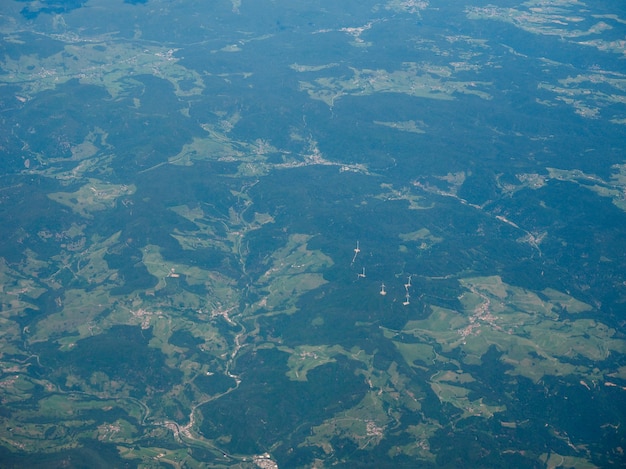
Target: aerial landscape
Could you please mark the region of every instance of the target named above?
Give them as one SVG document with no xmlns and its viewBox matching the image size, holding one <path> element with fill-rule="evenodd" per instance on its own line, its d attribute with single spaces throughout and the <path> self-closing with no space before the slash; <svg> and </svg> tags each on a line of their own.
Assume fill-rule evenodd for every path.
<svg viewBox="0 0 626 469">
<path fill-rule="evenodd" d="M 598 468 L 626 466 L 626 6 L 618 2 L 570 0 L 358 0 L 6 0 L 0 12 L 0 325 L 0 467 L 5 468 Z"/>
</svg>

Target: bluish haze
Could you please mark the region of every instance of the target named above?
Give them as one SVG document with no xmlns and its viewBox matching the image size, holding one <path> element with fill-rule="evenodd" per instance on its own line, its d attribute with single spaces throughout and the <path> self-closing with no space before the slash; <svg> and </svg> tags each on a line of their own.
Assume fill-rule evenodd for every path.
<svg viewBox="0 0 626 469">
<path fill-rule="evenodd" d="M 626 9 L 621 2 L 564 0 L 553 1 L 287 0 L 6 1 L 0 14 L 0 466 L 39 468 L 358 468 L 496 468 L 619 467 L 626 464 Z"/>
</svg>

